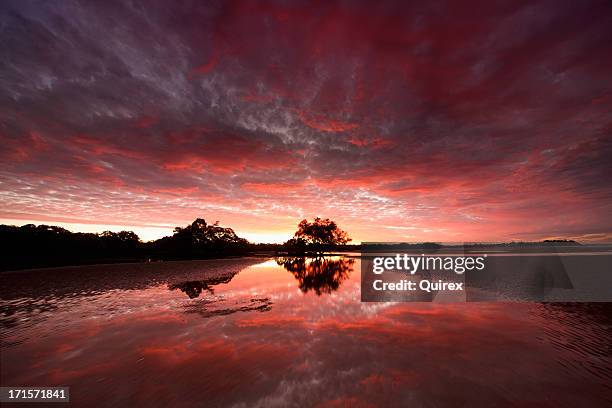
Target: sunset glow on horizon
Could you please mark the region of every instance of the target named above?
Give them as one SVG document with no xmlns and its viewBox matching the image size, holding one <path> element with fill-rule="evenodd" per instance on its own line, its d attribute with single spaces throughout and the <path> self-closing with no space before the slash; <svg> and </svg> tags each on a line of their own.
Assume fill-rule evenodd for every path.
<svg viewBox="0 0 612 408">
<path fill-rule="evenodd" d="M 370 241 L 511 241 L 562 238 L 597 242 L 612 241 L 612 17 L 610 1 L 567 4 L 556 2 L 433 2 L 428 4 L 324 2 L 317 6 L 251 1 L 213 2 L 196 7 L 158 1 L 144 6 L 98 2 L 9 2 L 1 15 L 3 60 L 0 64 L 0 161 L 0 224 L 48 224 L 85 232 L 133 230 L 145 241 L 160 238 L 198 218 L 220 223 L 253 242 L 282 242 L 292 237 L 300 219 L 331 218 L 358 243 Z"/>
</svg>

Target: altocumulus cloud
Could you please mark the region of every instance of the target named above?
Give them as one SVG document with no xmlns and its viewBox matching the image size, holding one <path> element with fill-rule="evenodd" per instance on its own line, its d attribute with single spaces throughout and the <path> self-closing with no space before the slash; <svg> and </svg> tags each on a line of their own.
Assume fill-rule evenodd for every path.
<svg viewBox="0 0 612 408">
<path fill-rule="evenodd" d="M 220 220 L 244 232 L 290 231 L 300 217 L 322 215 L 335 218 L 359 240 L 403 239 L 492 240 L 562 236 L 606 240 L 612 231 L 611 143 L 612 65 L 612 9 L 609 2 L 593 1 L 561 5 L 551 0 L 526 4 L 437 2 L 428 4 L 327 2 L 319 4 L 236 1 L 193 4 L 186 2 L 50 2 L 6 1 L 0 11 L 0 107 L 1 128 L 0 218 L 50 222 L 77 222 L 139 226 L 184 224 L 197 216 Z"/>
</svg>

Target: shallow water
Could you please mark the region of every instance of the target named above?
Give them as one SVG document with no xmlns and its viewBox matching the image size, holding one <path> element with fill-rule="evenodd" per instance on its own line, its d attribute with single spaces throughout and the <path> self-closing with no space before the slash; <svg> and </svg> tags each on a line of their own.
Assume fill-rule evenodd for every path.
<svg viewBox="0 0 612 408">
<path fill-rule="evenodd" d="M 360 303 L 359 259 L 335 258 L 322 270 L 290 262 L 280 266 L 274 259 L 245 258 L 230 260 L 96 266 L 4 273 L 0 299 L 2 331 L 1 377 L 3 386 L 70 386 L 71 405 L 224 406 L 450 406 L 465 405 L 610 406 L 612 402 L 612 304 L 473 303 L 459 304 L 408 303 Z"/>
</svg>

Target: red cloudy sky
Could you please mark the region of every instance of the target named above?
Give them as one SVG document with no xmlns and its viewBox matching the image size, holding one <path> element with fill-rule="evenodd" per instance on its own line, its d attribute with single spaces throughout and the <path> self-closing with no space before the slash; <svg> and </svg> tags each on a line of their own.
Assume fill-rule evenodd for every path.
<svg viewBox="0 0 612 408">
<path fill-rule="evenodd" d="M 171 233 L 172 226 L 187 224 L 197 217 L 220 221 L 252 241 L 281 241 L 290 237 L 301 218 L 331 217 L 357 241 L 455 241 L 536 239 L 562 237 L 599 241 L 612 239 L 612 3 L 608 1 L 561 2 L 557 1 L 408 2 L 271 2 L 265 1 L 159 2 L 36 1 L 4 1 L 0 10 L 0 162 L 0 223 L 44 223 L 91 231 L 133 229 L 146 240 Z"/>
</svg>

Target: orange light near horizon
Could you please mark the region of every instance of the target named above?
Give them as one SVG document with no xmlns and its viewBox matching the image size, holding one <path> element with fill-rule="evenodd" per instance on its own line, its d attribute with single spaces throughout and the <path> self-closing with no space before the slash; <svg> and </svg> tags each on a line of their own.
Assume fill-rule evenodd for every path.
<svg viewBox="0 0 612 408">
<path fill-rule="evenodd" d="M 241 232 L 236 229 L 236 233 L 241 237 L 245 238 L 251 242 L 258 243 L 284 243 L 293 236 L 293 232 L 283 232 L 279 231 L 269 232 Z"/>
</svg>

